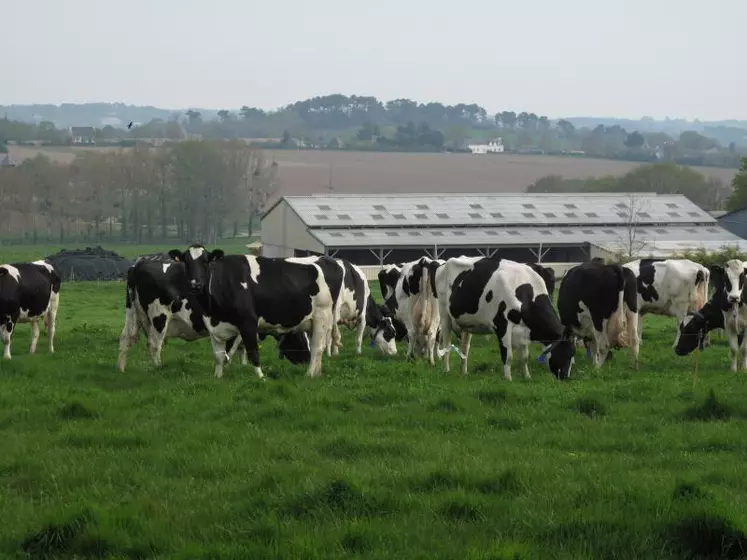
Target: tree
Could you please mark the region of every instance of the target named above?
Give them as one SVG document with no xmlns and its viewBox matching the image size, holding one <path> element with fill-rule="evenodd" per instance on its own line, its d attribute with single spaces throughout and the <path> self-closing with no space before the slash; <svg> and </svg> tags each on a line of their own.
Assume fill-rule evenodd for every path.
<svg viewBox="0 0 747 560">
<path fill-rule="evenodd" d="M 575 127 L 571 122 L 564 119 L 560 119 L 562 120 L 557 121 L 557 126 L 560 131 L 565 138 L 569 138 L 573 135 L 575 131 Z"/>
<path fill-rule="evenodd" d="M 632 133 L 628 134 L 625 140 L 625 144 L 628 148 L 637 149 L 641 148 L 645 142 L 645 138 L 637 130 Z"/>
<path fill-rule="evenodd" d="M 231 119 L 231 115 L 230 111 L 226 110 L 218 110 L 217 114 L 221 122 L 225 122 L 230 120 Z"/>
<path fill-rule="evenodd" d="M 645 214 L 648 209 L 648 201 L 639 195 L 634 193 L 630 193 L 620 212 L 624 222 L 624 232 L 619 240 L 623 258 L 630 260 L 638 257 L 648 244 L 641 237 L 639 231 L 640 218 Z"/>
<path fill-rule="evenodd" d="M 732 193 L 726 203 L 727 210 L 732 211 L 747 207 L 747 156 L 741 160 L 741 167 L 732 180 Z"/>
</svg>

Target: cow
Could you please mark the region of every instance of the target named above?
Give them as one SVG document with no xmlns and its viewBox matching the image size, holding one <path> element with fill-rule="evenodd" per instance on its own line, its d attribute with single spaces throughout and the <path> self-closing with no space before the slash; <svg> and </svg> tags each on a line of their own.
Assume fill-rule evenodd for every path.
<svg viewBox="0 0 747 560">
<path fill-rule="evenodd" d="M 634 356 L 636 370 L 638 366 L 639 340 L 637 331 L 638 317 L 636 278 L 632 271 L 618 264 L 603 264 L 599 262 L 588 262 L 574 266 L 568 270 L 561 281 L 558 293 L 558 309 L 561 322 L 574 335 L 591 341 L 591 354 L 596 368 L 601 367 L 607 358 L 610 348 L 629 346 Z"/>
<path fill-rule="evenodd" d="M 403 265 L 395 289 L 395 296 L 398 314 L 408 331 L 408 344 L 407 359 L 423 354 L 431 365 L 435 365 L 436 347 L 440 325 L 439 314 L 439 308 L 436 294 L 434 273 L 445 261 L 423 257 L 417 261 Z"/>
<path fill-rule="evenodd" d="M 741 349 L 742 358 L 741 369 L 747 369 L 747 339 L 744 335 L 747 324 L 747 293 L 745 293 L 745 276 L 747 269 L 747 262 L 733 259 L 722 265 L 715 265 L 710 268 L 711 278 L 714 289 L 714 293 L 707 303 L 698 311 L 689 313 L 683 318 L 678 327 L 678 335 L 675 344 L 675 353 L 682 356 L 690 353 L 696 348 L 703 348 L 706 334 L 711 330 L 723 328 L 728 338 L 731 354 L 731 372 L 737 372 L 737 360 Z"/>
<path fill-rule="evenodd" d="M 704 266 L 687 259 L 639 259 L 621 265 L 632 271 L 636 278 L 638 314 L 638 323 L 637 327 L 639 342 L 642 341 L 642 319 L 644 314 L 651 314 L 675 317 L 678 324 L 689 312 L 701 309 L 708 299 L 710 271 Z"/>
<path fill-rule="evenodd" d="M 330 338 L 334 320 L 332 292 L 319 263 L 306 264 L 291 262 L 285 259 L 248 255 L 226 255 L 219 248 L 209 252 L 201 244 L 193 244 L 184 251 L 174 249 L 168 253 L 176 262 L 184 262 L 189 289 L 204 300 L 204 323 L 210 335 L 215 359 L 215 377 L 222 377 L 223 363 L 226 357 L 225 343 L 236 335 L 241 336 L 256 375 L 264 379 L 258 349 L 258 335 L 265 333 L 283 334 L 293 332 L 311 333 L 308 376 L 315 377 L 321 374 L 323 352 Z"/>
<path fill-rule="evenodd" d="M 372 342 L 386 355 L 396 355 L 396 332 L 391 320 L 381 314 L 373 299 L 368 282 L 362 269 L 343 258 L 313 257 L 287 258 L 288 262 L 320 263 L 323 258 L 330 259 L 330 263 L 335 262 L 340 270 L 335 269 L 333 278 L 330 270 L 323 268 L 327 282 L 331 286 L 341 281 L 341 289 L 337 290 L 333 287 L 335 325 L 333 327 L 332 336 L 327 348 L 327 355 L 337 354 L 342 346 L 339 325 L 343 325 L 356 330 L 356 353 L 362 355 L 362 341 L 367 330 Z M 343 276 L 338 280 L 340 272 Z"/>
<path fill-rule="evenodd" d="M 461 373 L 466 374 L 469 349 L 472 334 L 495 334 L 498 338 L 505 379 L 512 380 L 511 369 L 514 348 L 520 349 L 524 378 L 530 378 L 528 365 L 529 345 L 532 341 L 541 343 L 544 347 L 541 357 L 545 359 L 552 373 L 559 379 L 568 379 L 574 360 L 575 348 L 552 305 L 545 280 L 531 266 L 506 259 L 463 256 L 449 259 L 435 271 L 435 283 L 440 311 L 441 353 L 445 354 L 444 358 L 445 370 L 449 371 L 449 350 L 452 331 L 461 337 Z"/>
<path fill-rule="evenodd" d="M 403 322 L 397 318 L 390 308 L 390 307 L 385 304 L 376 304 L 376 306 L 383 317 L 390 319 L 395 330 L 395 337 L 396 343 L 407 339 L 407 331 Z"/>
<path fill-rule="evenodd" d="M 14 263 L 0 265 L 0 337 L 4 345 L 4 359 L 11 359 L 11 341 L 15 326 L 20 323 L 32 323 L 32 339 L 29 354 L 35 354 L 40 334 L 38 322 L 41 318 L 47 328 L 49 352 L 54 354 L 54 340 L 61 282 L 60 276 L 52 265 L 43 259 L 29 263 Z"/>
<path fill-rule="evenodd" d="M 184 264 L 172 261 L 169 256 L 169 262 L 158 262 L 155 258 L 137 259 L 127 272 L 125 306 L 125 321 L 120 336 L 120 346 L 117 367 L 121 372 L 125 372 L 127 352 L 138 340 L 140 332 L 144 333 L 153 363 L 157 366 L 161 366 L 161 353 L 163 345 L 168 338 L 179 338 L 188 342 L 208 337 L 209 333 L 204 323 L 204 308 L 197 296 L 189 290 Z M 277 336 L 279 359 L 285 358 L 294 363 L 309 363 L 308 337 L 303 333 L 289 333 Z M 227 341 L 226 351 L 229 358 L 240 350 L 242 364 L 246 364 L 246 351 L 240 337 L 235 337 Z"/>
<path fill-rule="evenodd" d="M 406 264 L 413 265 L 418 261 L 413 261 L 409 263 L 401 263 L 384 265 L 378 274 L 380 290 L 385 304 L 396 316 L 398 311 L 398 306 L 396 298 L 396 287 L 402 273 L 402 269 Z"/>
<path fill-rule="evenodd" d="M 538 263 L 529 263 L 530 267 L 541 276 L 546 286 L 548 294 L 551 300 L 554 296 L 556 277 L 554 269 L 550 267 L 545 267 Z"/>
</svg>

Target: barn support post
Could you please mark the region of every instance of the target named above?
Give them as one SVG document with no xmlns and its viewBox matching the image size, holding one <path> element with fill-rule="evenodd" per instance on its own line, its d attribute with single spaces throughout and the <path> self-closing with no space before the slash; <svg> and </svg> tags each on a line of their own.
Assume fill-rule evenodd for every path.
<svg viewBox="0 0 747 560">
<path fill-rule="evenodd" d="M 491 258 L 497 254 L 498 250 L 497 248 L 488 248 L 486 251 L 487 254 L 485 255 L 489 258 Z"/>
<path fill-rule="evenodd" d="M 536 258 L 534 259 L 539 259 L 539 255 L 538 252 L 531 248 L 529 248 L 530 253 Z"/>
<path fill-rule="evenodd" d="M 369 250 L 379 261 L 379 266 L 384 266 L 384 259 L 390 255 L 392 251 L 388 250 L 385 254 L 383 247 L 375 250 L 370 248 Z"/>
<path fill-rule="evenodd" d="M 327 249 L 326 253 L 328 256 L 333 258 L 338 254 L 339 250 L 331 250 Z"/>
</svg>

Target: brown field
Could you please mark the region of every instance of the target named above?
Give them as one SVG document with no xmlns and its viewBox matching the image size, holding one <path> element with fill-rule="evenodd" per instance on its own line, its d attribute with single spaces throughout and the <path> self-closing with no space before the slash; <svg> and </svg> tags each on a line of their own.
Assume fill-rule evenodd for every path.
<svg viewBox="0 0 747 560">
<path fill-rule="evenodd" d="M 368 152 L 268 150 L 264 153 L 268 159 L 276 159 L 279 163 L 280 195 L 297 195 L 329 192 L 330 176 L 334 192 L 347 193 L 440 192 L 521 192 L 531 183 L 544 176 L 555 174 L 568 178 L 583 178 L 608 175 L 621 175 L 641 164 L 636 162 L 552 156 L 521 155 L 424 154 Z M 123 148 L 103 148 L 33 147 L 9 146 L 11 157 L 18 162 L 42 152 L 60 163 L 72 161 L 77 153 L 84 150 L 106 150 Z M 707 177 L 714 177 L 729 183 L 737 171 L 732 169 L 701 167 L 692 167 Z"/>
</svg>

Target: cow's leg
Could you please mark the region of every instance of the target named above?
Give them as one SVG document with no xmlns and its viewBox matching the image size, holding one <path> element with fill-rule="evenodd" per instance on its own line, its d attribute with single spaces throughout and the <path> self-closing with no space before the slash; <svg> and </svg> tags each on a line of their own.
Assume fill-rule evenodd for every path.
<svg viewBox="0 0 747 560">
<path fill-rule="evenodd" d="M 11 359 L 11 349 L 12 335 L 16 324 L 15 323 L 11 325 L 13 327 L 10 331 L 6 331 L 4 343 L 4 353 L 3 355 L 4 359 L 9 360 Z"/>
<path fill-rule="evenodd" d="M 362 353 L 362 347 L 364 335 L 367 327 L 366 322 L 365 315 L 359 317 L 359 319 L 356 325 L 356 353 L 360 356 Z"/>
<path fill-rule="evenodd" d="M 727 331 L 728 335 L 728 340 L 732 359 L 731 364 L 731 371 L 736 373 L 737 369 L 737 356 L 739 352 L 739 348 L 738 339 L 736 332 L 730 329 Z"/>
<path fill-rule="evenodd" d="M 525 379 L 530 379 L 531 377 L 528 364 L 529 356 L 529 345 L 525 344 L 520 347 L 520 357 L 521 355 L 523 374 Z"/>
<path fill-rule="evenodd" d="M 323 309 L 318 309 L 314 316 L 312 328 L 312 334 L 310 342 L 311 358 L 307 374 L 310 377 L 315 377 L 321 375 L 322 361 L 322 357 L 324 348 L 323 343 L 330 334 L 330 331 L 333 327 L 334 317 L 331 310 Z"/>
<path fill-rule="evenodd" d="M 257 319 L 251 319 L 246 321 L 238 328 L 240 337 L 244 344 L 246 353 L 248 354 L 249 360 L 254 368 L 255 373 L 260 379 L 264 379 L 264 375 L 261 368 L 257 331 Z M 218 356 L 216 353 L 216 377 L 221 377 L 217 374 L 218 368 Z"/>
<path fill-rule="evenodd" d="M 217 378 L 222 378 L 223 372 L 223 365 L 227 357 L 227 354 L 225 348 L 225 341 L 219 339 L 213 335 L 211 335 L 211 343 L 213 350 L 215 362 L 214 376 Z"/>
<path fill-rule="evenodd" d="M 46 316 L 48 339 L 48 344 L 49 352 L 54 354 L 54 339 L 56 331 L 56 318 L 58 311 L 60 294 L 52 292 L 50 299 L 50 304 Z"/>
<path fill-rule="evenodd" d="M 638 331 L 638 327 L 641 323 L 641 314 L 634 313 L 625 306 L 626 320 L 627 336 L 630 343 L 630 347 L 634 357 L 634 366 L 637 371 L 639 367 L 640 333 Z"/>
<path fill-rule="evenodd" d="M 607 338 L 606 329 L 601 332 L 594 330 L 591 346 L 592 348 L 592 355 L 595 367 L 599 370 L 606 360 L 609 350 L 609 346 Z"/>
<path fill-rule="evenodd" d="M 503 337 L 499 341 L 501 355 L 504 365 L 504 378 L 509 381 L 512 381 L 511 367 L 513 354 L 513 351 L 511 339 L 511 326 L 509 325 L 506 330 L 506 332 Z"/>
<path fill-rule="evenodd" d="M 339 348 L 342 347 L 340 327 L 338 323 L 335 323 L 332 329 L 330 338 L 332 343 L 332 355 L 339 355 Z M 330 355 L 328 351 L 328 356 Z"/>
<path fill-rule="evenodd" d="M 35 354 L 36 352 L 38 342 L 40 334 L 39 324 L 38 323 L 38 319 L 34 319 L 31 321 L 32 333 L 32 337 L 30 349 L 30 354 Z"/>
<path fill-rule="evenodd" d="M 460 342 L 460 351 L 464 356 L 461 360 L 461 374 L 466 376 L 468 369 L 468 356 L 470 348 L 472 333 L 465 331 L 463 331 Z"/>
<path fill-rule="evenodd" d="M 234 356 L 236 352 L 240 352 L 240 359 L 242 365 L 247 365 L 247 356 L 246 349 L 240 336 L 236 336 L 226 342 L 227 361 L 230 363 Z"/>
<path fill-rule="evenodd" d="M 129 349 L 138 341 L 140 330 L 135 310 L 131 308 L 126 308 L 124 325 L 120 335 L 120 342 L 119 355 L 117 363 L 117 367 L 120 372 L 124 372 L 126 365 L 126 356 Z M 53 325 L 53 318 L 49 320 L 50 329 L 49 337 L 51 342 L 53 337 L 54 329 L 51 325 Z"/>
<path fill-rule="evenodd" d="M 163 344 L 171 318 L 170 314 L 163 313 L 151 318 L 151 325 L 148 331 L 148 345 L 153 363 L 157 366 L 161 366 L 161 354 Z"/>
<path fill-rule="evenodd" d="M 637 322 L 637 329 L 638 333 L 637 338 L 639 344 L 643 343 L 642 342 L 643 320 L 643 315 L 640 313 L 638 313 Z"/>
<path fill-rule="evenodd" d="M 449 373 L 450 367 L 450 350 L 452 334 L 451 317 L 446 313 L 441 313 L 440 318 L 440 338 L 439 345 L 441 350 L 445 352 L 442 358 L 444 362 L 445 372 Z"/>
<path fill-rule="evenodd" d="M 742 339 L 742 342 L 740 346 L 741 358 L 741 370 L 747 369 L 747 332 L 746 332 Z"/>
</svg>

